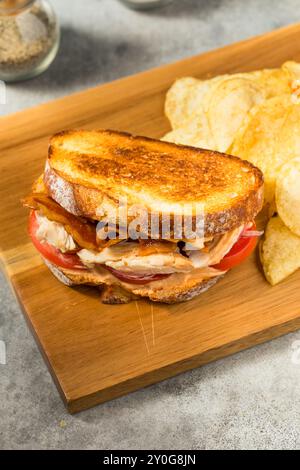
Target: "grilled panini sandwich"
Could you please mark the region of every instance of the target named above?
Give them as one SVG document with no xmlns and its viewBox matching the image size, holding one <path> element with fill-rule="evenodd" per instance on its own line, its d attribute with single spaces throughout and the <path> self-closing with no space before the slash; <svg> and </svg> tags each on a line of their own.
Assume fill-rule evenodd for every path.
<svg viewBox="0 0 300 470">
<path fill-rule="evenodd" d="M 212 151 L 183 146 L 109 130 L 88 131 L 75 130 L 62 132 L 52 137 L 44 172 L 34 186 L 31 194 L 24 200 L 24 204 L 31 209 L 29 231 L 34 244 L 53 273 L 66 285 L 87 284 L 101 287 L 103 303 L 120 303 L 143 297 L 160 302 L 173 303 L 191 299 L 211 286 L 231 268 L 242 261 L 254 249 L 258 235 L 253 220 L 262 207 L 263 195 L 263 178 L 260 170 L 249 163 L 238 158 Z M 195 233 L 198 219 L 194 207 L 203 208 L 201 236 L 191 237 L 181 234 L 179 238 L 176 223 L 183 206 L 190 208 L 185 215 Z M 155 215 L 156 229 L 154 234 L 151 217 L 141 219 L 135 224 L 136 212 L 131 207 L 146 209 L 147 213 Z M 168 215 L 169 231 L 165 230 L 163 221 Z M 131 224 L 135 227 L 136 236 L 127 229 Z"/>
</svg>

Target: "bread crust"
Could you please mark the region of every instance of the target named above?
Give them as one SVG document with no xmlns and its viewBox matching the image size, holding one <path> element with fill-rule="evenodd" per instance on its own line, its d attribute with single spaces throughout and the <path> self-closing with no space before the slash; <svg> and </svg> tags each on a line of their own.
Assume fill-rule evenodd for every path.
<svg viewBox="0 0 300 470">
<path fill-rule="evenodd" d="M 97 209 L 103 204 L 117 207 L 117 201 L 97 190 L 68 182 L 49 168 L 45 168 L 44 181 L 50 196 L 63 207 L 68 211 L 75 215 L 90 218 L 94 220 L 102 220 L 97 213 Z M 211 214 L 205 214 L 204 227 L 204 236 L 208 237 L 228 232 L 248 223 L 253 221 L 262 208 L 263 202 L 263 186 L 255 190 L 251 191 L 245 198 L 232 205 L 228 210 L 215 212 Z M 170 234 L 174 235 L 174 219 L 171 213 L 170 224 Z M 191 226 L 195 229 L 195 217 L 191 222 Z M 133 218 L 128 217 L 128 225 Z M 148 234 L 152 228 L 148 225 Z"/>
<path fill-rule="evenodd" d="M 204 280 L 191 287 L 192 286 L 180 286 L 179 284 L 177 288 L 159 290 L 161 291 L 149 290 L 146 295 L 144 291 L 141 295 L 143 297 L 148 297 L 151 301 L 156 302 L 160 302 L 169 304 L 173 304 L 188 301 L 206 291 L 211 287 L 217 283 L 224 275 L 220 275 L 213 278 L 207 279 Z M 133 292 L 138 295 L 140 291 L 138 289 Z"/>
</svg>

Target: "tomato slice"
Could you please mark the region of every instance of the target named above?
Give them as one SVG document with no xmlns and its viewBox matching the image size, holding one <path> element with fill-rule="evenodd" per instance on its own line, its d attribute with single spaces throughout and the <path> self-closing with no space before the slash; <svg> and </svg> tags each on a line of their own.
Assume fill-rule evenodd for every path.
<svg viewBox="0 0 300 470">
<path fill-rule="evenodd" d="M 222 270 L 228 270 L 236 266 L 245 260 L 254 250 L 257 244 L 259 236 L 248 236 L 247 231 L 251 232 L 256 229 L 254 223 L 253 226 L 249 228 L 244 232 L 242 234 L 238 240 L 231 249 L 225 256 L 218 264 L 213 266 L 214 268 Z"/>
<path fill-rule="evenodd" d="M 115 277 L 124 282 L 130 283 L 133 284 L 140 284 L 140 285 L 149 283 L 153 281 L 160 280 L 166 278 L 170 276 L 170 274 L 160 274 L 138 275 L 130 274 L 117 270 L 116 270 L 110 267 L 103 265 L 104 269 L 105 268 L 112 273 Z"/>
<path fill-rule="evenodd" d="M 35 211 L 32 211 L 29 218 L 29 234 L 35 247 L 45 259 L 59 267 L 68 269 L 72 269 L 80 270 L 87 269 L 81 262 L 77 254 L 71 254 L 63 253 L 59 250 L 53 246 L 45 242 L 41 242 L 36 236 L 36 234 L 38 227 L 38 223 Z"/>
</svg>

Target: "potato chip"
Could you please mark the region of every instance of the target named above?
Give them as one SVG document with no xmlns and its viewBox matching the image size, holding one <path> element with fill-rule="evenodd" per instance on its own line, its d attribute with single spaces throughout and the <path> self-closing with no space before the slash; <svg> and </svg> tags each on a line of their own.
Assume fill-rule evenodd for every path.
<svg viewBox="0 0 300 470">
<path fill-rule="evenodd" d="M 256 79 L 260 86 L 264 87 L 266 98 L 271 98 L 273 97 L 291 93 L 290 82 L 291 84 L 291 79 L 290 72 L 286 69 L 266 69 L 253 72 L 249 72 L 251 76 Z"/>
<path fill-rule="evenodd" d="M 182 128 L 194 120 L 197 120 L 202 117 L 206 101 L 206 97 L 216 83 L 221 81 L 230 75 L 223 76 L 218 76 L 208 80 L 201 80 L 190 77 L 187 77 L 179 79 L 174 83 L 167 93 L 165 105 L 165 113 L 169 120 L 173 129 Z"/>
<path fill-rule="evenodd" d="M 276 182 L 276 200 L 277 212 L 287 227 L 294 233 L 300 236 L 300 162 L 300 158 L 298 157 L 285 164 L 281 169 L 280 174 Z"/>
<path fill-rule="evenodd" d="M 265 178 L 265 201 L 274 206 L 275 183 L 281 167 L 285 163 L 290 159 L 300 154 L 300 107 L 296 106 L 293 101 L 294 96 L 300 99 L 300 80 L 298 88 L 292 89 L 292 83 L 294 79 L 300 78 L 300 64 L 291 61 L 285 63 L 281 68 L 260 70 L 252 72 L 218 76 L 208 80 L 200 80 L 188 77 L 177 80 L 168 93 L 166 103 L 166 113 L 172 125 L 173 131 L 167 134 L 164 139 L 178 143 L 196 146 L 231 153 L 248 160 L 259 167 L 263 171 Z"/>
<path fill-rule="evenodd" d="M 288 61 L 282 65 L 282 69 L 289 75 L 290 83 L 290 88 L 292 95 L 291 95 L 293 103 L 295 104 L 299 104 L 300 102 L 300 64 L 297 63 L 292 61 Z"/>
<path fill-rule="evenodd" d="M 168 92 L 165 107 L 166 114 L 170 121 L 173 128 L 181 130 L 171 134 L 170 138 L 177 143 L 183 143 L 193 145 L 199 145 L 203 147 L 221 151 L 226 151 L 251 107 L 265 98 L 264 90 L 251 78 L 246 78 L 247 74 L 236 74 L 232 76 L 225 75 L 204 81 L 196 80 L 188 77 L 183 79 L 177 80 Z M 213 135 L 213 145 L 210 137 L 205 139 L 201 130 L 208 127 L 203 125 L 204 115 L 208 116 L 209 126 Z M 198 126 L 201 134 L 197 136 L 196 130 Z"/>
<path fill-rule="evenodd" d="M 169 120 L 173 129 L 181 127 L 188 121 L 190 121 L 196 110 L 199 105 L 197 99 L 199 95 L 199 100 L 203 100 L 200 91 L 202 87 L 202 81 L 196 79 L 191 77 L 186 77 L 177 80 L 167 92 L 165 104 L 165 113 Z M 194 95 L 195 100 L 191 99 Z"/>
<path fill-rule="evenodd" d="M 300 156 L 300 105 L 291 103 L 287 110 L 282 128 L 281 127 L 280 134 L 278 140 L 278 153 L 280 154 L 279 161 L 288 161 L 296 157 Z"/>
<path fill-rule="evenodd" d="M 291 80 L 298 79 L 300 78 L 300 64 L 294 61 L 286 61 L 280 68 L 288 74 Z"/>
<path fill-rule="evenodd" d="M 252 72 L 220 75 L 206 80 L 202 80 L 191 77 L 186 77 L 176 80 L 167 93 L 165 105 L 165 112 L 170 122 L 173 129 L 184 127 L 190 121 L 197 118 L 203 111 L 207 111 L 210 99 L 214 93 L 214 87 L 228 79 L 248 79 L 255 83 L 260 89 L 263 88 L 266 98 L 277 96 L 286 93 L 290 93 L 291 72 L 287 69 L 266 69 Z"/>
<path fill-rule="evenodd" d="M 216 150 L 224 152 L 229 148 L 233 141 L 237 132 L 243 123 L 248 113 L 253 106 L 262 102 L 265 98 L 265 94 L 263 89 L 251 79 L 238 77 L 225 79 L 214 85 L 209 92 L 209 102 L 207 108 L 207 114 L 208 120 L 216 146 Z"/>
<path fill-rule="evenodd" d="M 212 150 L 216 150 L 216 145 L 213 139 L 212 133 L 211 133 L 206 116 L 204 114 L 197 120 L 192 121 L 182 128 L 176 129 L 166 134 L 161 140 L 172 142 L 178 144 L 188 145 L 200 148 L 203 148 Z"/>
<path fill-rule="evenodd" d="M 266 229 L 264 240 L 260 243 L 260 256 L 265 275 L 270 284 L 274 285 L 280 282 L 300 268 L 300 237 L 292 233 L 284 224 L 278 216 L 271 218 Z"/>
<path fill-rule="evenodd" d="M 290 145 L 291 139 L 287 141 L 291 123 L 289 116 L 293 107 L 297 107 L 296 113 L 299 113 L 300 120 L 300 108 L 292 104 L 289 95 L 283 95 L 281 96 L 272 98 L 252 108 L 244 124 L 238 133 L 229 152 L 241 158 L 249 161 L 262 170 L 265 180 L 265 200 L 269 203 L 273 202 L 275 194 L 275 183 L 281 167 L 284 163 L 290 159 L 290 149 L 287 153 L 287 145 Z"/>
</svg>

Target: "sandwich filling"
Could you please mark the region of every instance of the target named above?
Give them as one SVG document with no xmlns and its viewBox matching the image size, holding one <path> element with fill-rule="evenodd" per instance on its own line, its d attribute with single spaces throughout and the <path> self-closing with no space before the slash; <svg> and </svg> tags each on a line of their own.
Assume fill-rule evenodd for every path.
<svg viewBox="0 0 300 470">
<path fill-rule="evenodd" d="M 197 283 L 222 275 L 229 269 L 240 262 L 253 251 L 260 233 L 256 231 L 252 223 L 244 224 L 226 233 L 212 237 L 187 241 L 142 239 L 134 240 L 128 239 L 98 240 L 96 233 L 96 223 L 71 214 L 45 194 L 33 194 L 25 200 L 25 204 L 32 209 L 29 230 L 33 243 L 45 259 L 63 270 L 91 273 L 100 281 L 109 285 L 113 284 L 120 285 L 131 291 L 142 290 L 148 286 L 155 290 L 174 286 L 188 282 Z"/>
<path fill-rule="evenodd" d="M 102 273 L 106 270 L 110 279 L 129 284 L 147 284 L 162 281 L 175 275 L 178 280 L 185 277 L 177 275 L 186 275 L 190 278 L 195 276 L 204 280 L 223 274 L 249 253 L 250 248 L 255 246 L 259 233 L 251 229 L 253 224 L 242 225 L 229 232 L 213 237 L 189 241 L 138 239 L 140 240 L 118 240 L 97 241 L 96 232 L 96 224 L 90 221 L 83 220 L 67 212 L 47 196 L 35 194 L 28 198 L 26 204 L 33 209 L 31 216 L 30 233 L 36 247 L 46 259 L 61 268 L 75 270 L 81 270 Z M 241 251 L 245 252 L 236 260 L 232 260 L 230 255 L 234 249 L 237 253 Z M 239 244 L 243 250 L 235 250 Z"/>
<path fill-rule="evenodd" d="M 220 262 L 236 242 L 244 229 L 244 225 L 217 238 L 203 243 L 203 248 L 198 250 L 190 249 L 189 243 L 182 242 L 183 246 L 179 248 L 177 244 L 167 241 L 148 240 L 132 241 L 126 240 L 112 246 L 104 248 L 99 252 L 77 247 L 73 238 L 66 230 L 63 225 L 50 220 L 37 211 L 36 218 L 38 223 L 37 238 L 43 244 L 49 244 L 64 253 L 75 251 L 82 264 L 89 269 L 93 268 L 98 265 L 103 265 L 109 268 L 126 273 L 144 276 L 158 274 L 186 273 L 198 268 L 204 268 L 215 265 Z"/>
</svg>

